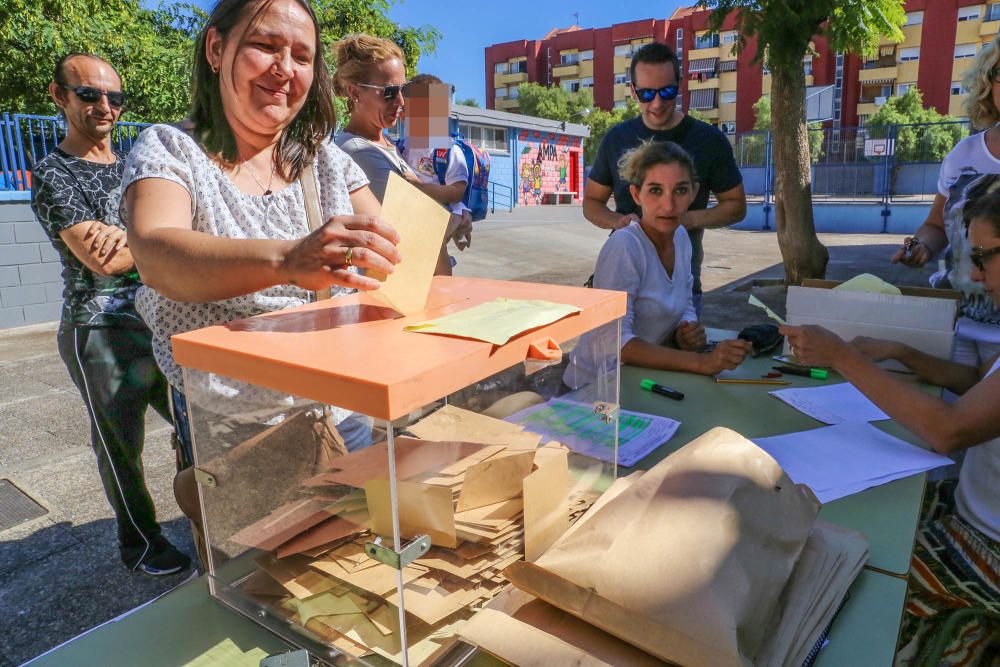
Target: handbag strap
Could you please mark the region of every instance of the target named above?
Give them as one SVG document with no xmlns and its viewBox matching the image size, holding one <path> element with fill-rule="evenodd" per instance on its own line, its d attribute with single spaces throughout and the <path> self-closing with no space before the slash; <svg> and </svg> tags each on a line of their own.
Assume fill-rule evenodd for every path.
<svg viewBox="0 0 1000 667">
<path fill-rule="evenodd" d="M 320 206 L 313 163 L 309 163 L 304 168 L 299 178 L 303 194 L 305 209 L 310 232 L 315 231 L 323 226 L 322 212 Z M 330 287 L 315 291 L 315 297 L 316 301 L 330 298 L 331 294 Z"/>
</svg>

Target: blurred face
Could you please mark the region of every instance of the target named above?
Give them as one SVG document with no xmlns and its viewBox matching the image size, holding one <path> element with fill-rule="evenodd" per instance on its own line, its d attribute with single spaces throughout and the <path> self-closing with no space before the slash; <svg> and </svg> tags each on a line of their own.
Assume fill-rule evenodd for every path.
<svg viewBox="0 0 1000 667">
<path fill-rule="evenodd" d="M 358 115 L 368 123 L 383 129 L 391 128 L 396 124 L 404 108 L 404 99 L 402 91 L 386 100 L 384 86 L 402 86 L 406 81 L 405 67 L 398 58 L 391 58 L 370 69 L 366 78 L 358 83 L 367 85 L 350 84 L 349 91 L 355 101 L 351 115 Z"/>
<path fill-rule="evenodd" d="M 636 64 L 635 71 L 635 79 L 632 84 L 634 90 L 643 89 L 658 89 L 668 86 L 676 86 L 678 83 L 671 63 L 645 63 L 641 62 Z M 647 128 L 655 130 L 668 129 L 671 125 L 676 104 L 676 97 L 667 101 L 657 94 L 650 102 L 643 102 L 637 97 L 643 121 Z"/>
<path fill-rule="evenodd" d="M 121 107 L 112 106 L 109 102 L 107 92 L 116 93 L 122 90 L 121 80 L 110 65 L 100 60 L 87 57 L 76 57 L 64 64 L 65 87 L 54 83 L 50 85 L 50 93 L 55 103 L 63 111 L 71 131 L 79 133 L 96 142 L 104 139 L 110 134 L 121 112 Z M 80 87 L 89 87 L 101 92 L 100 98 L 95 101 L 87 102 L 74 90 Z"/>
<path fill-rule="evenodd" d="M 246 16 L 225 37 L 212 28 L 207 35 L 206 54 L 210 65 L 218 70 L 222 100 L 227 119 L 237 137 L 276 136 L 293 121 L 305 102 L 313 82 L 316 47 L 315 30 L 312 20 L 303 7 L 293 0 L 275 0 L 250 24 L 256 4 L 249 6 Z"/>
<path fill-rule="evenodd" d="M 648 169 L 641 188 L 631 184 L 630 188 L 633 198 L 642 210 L 641 223 L 644 229 L 661 233 L 674 231 L 681 223 L 681 218 L 693 202 L 698 187 L 684 166 L 676 164 L 660 164 Z"/>
<path fill-rule="evenodd" d="M 1000 248 L 1000 239 L 997 235 L 992 224 L 980 218 L 974 218 L 969 227 L 969 235 L 972 247 L 973 268 L 971 275 L 973 280 L 982 283 L 986 291 L 997 305 L 1000 306 L 1000 255 L 1000 251 L 996 254 L 988 254 L 990 250 Z"/>
</svg>

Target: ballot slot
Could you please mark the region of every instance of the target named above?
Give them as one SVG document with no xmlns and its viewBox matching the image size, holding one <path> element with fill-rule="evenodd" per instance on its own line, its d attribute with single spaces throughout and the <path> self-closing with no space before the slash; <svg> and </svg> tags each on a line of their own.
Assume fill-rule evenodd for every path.
<svg viewBox="0 0 1000 667">
<path fill-rule="evenodd" d="M 584 327 L 570 318 L 529 332 L 500 347 L 481 342 L 482 352 L 458 370 L 449 365 L 473 348 L 468 340 L 405 331 L 406 318 L 359 325 L 394 329 L 386 342 L 373 335 L 370 352 L 384 357 L 371 364 L 374 377 L 409 363 L 400 336 L 432 340 L 446 372 L 475 377 L 460 388 L 436 394 L 435 386 L 448 386 L 434 368 L 386 391 L 386 402 L 366 410 L 315 400 L 323 381 L 313 378 L 299 394 L 285 390 L 299 369 L 289 369 L 281 360 L 288 335 L 248 328 L 234 333 L 260 337 L 259 344 L 241 348 L 244 338 L 231 341 L 237 349 L 254 349 L 253 369 L 227 365 L 224 353 L 217 364 L 228 373 L 185 367 L 184 380 L 195 450 L 197 507 L 200 511 L 209 592 L 221 602 L 332 665 L 350 659 L 417 665 L 447 651 L 457 639 L 460 627 L 508 585 L 503 571 L 515 562 L 536 560 L 595 502 L 614 479 L 618 444 L 619 366 L 619 321 L 615 306 Z M 541 341 L 562 351 L 539 366 L 525 367 L 527 345 Z M 330 344 L 351 337 L 350 326 L 330 330 L 328 338 L 303 336 L 298 345 Z M 582 341 L 596 363 L 577 373 L 575 351 Z M 409 401 L 411 393 L 431 398 L 398 416 L 392 401 Z M 589 316 L 586 303 L 576 318 Z M 357 393 L 369 390 L 359 380 Z"/>
</svg>

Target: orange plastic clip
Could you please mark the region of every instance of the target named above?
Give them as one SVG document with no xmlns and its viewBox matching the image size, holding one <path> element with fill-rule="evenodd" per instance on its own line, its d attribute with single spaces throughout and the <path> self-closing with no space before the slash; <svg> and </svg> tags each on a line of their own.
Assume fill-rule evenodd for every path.
<svg viewBox="0 0 1000 667">
<path fill-rule="evenodd" d="M 563 352 L 560 346 L 554 339 L 548 337 L 529 344 L 526 354 L 525 365 L 525 374 L 530 375 L 546 367 L 560 363 L 563 357 Z"/>
</svg>

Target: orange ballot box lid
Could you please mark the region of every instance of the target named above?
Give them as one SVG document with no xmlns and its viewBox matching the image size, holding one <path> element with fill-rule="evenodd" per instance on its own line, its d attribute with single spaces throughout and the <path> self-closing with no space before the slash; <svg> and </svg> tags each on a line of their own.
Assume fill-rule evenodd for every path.
<svg viewBox="0 0 1000 667">
<path fill-rule="evenodd" d="M 425 310 L 404 318 L 366 294 L 349 295 L 172 336 L 174 359 L 183 367 L 212 373 L 387 420 L 393 420 L 527 359 L 531 345 L 550 338 L 560 344 L 625 315 L 627 294 L 615 291 L 458 277 L 435 277 Z M 499 298 L 541 300 L 574 306 L 581 310 L 545 326 L 520 333 L 501 346 L 477 340 L 407 331 L 405 327 L 464 310 Z"/>
</svg>

